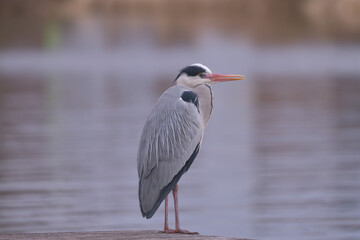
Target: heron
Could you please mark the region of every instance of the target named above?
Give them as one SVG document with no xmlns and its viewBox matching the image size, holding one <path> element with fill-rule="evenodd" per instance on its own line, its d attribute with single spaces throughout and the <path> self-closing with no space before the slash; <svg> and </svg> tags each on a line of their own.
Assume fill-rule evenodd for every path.
<svg viewBox="0 0 360 240">
<path fill-rule="evenodd" d="M 240 80 L 245 77 L 241 75 L 217 74 L 212 73 L 209 68 L 199 62 L 182 68 L 174 81 L 174 85 L 166 90 L 160 97 L 155 104 L 147 119 L 142 132 L 137 157 L 137 163 L 139 182 L 138 192 L 140 207 L 143 217 L 151 218 L 155 213 L 163 201 L 165 202 L 165 219 L 163 232 L 170 233 L 198 234 L 196 232 L 191 232 L 180 228 L 178 203 L 178 182 L 184 173 L 188 171 L 199 151 L 202 143 L 204 132 L 213 109 L 213 92 L 211 86 L 212 83 Z M 171 191 L 173 195 L 175 216 L 175 229 L 170 229 L 168 225 L 168 196 Z"/>
</svg>

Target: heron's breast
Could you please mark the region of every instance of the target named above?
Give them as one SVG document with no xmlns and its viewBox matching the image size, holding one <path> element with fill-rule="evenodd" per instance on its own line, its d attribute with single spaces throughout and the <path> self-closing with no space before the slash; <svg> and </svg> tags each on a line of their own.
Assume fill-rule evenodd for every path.
<svg viewBox="0 0 360 240">
<path fill-rule="evenodd" d="M 199 103 L 200 113 L 204 124 L 204 128 L 206 126 L 208 121 L 210 118 L 212 112 L 213 104 L 213 93 L 211 88 L 209 85 L 205 84 L 206 85 L 201 85 L 195 88 L 195 93 L 197 94 Z"/>
</svg>

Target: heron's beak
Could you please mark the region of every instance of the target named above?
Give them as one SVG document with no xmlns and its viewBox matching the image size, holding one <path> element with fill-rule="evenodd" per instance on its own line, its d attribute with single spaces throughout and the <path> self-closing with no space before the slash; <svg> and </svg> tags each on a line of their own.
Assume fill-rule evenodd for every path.
<svg viewBox="0 0 360 240">
<path fill-rule="evenodd" d="M 244 79 L 244 76 L 240 75 L 222 74 L 209 74 L 205 77 L 207 78 L 213 83 L 219 82 L 234 81 L 240 80 Z"/>
</svg>

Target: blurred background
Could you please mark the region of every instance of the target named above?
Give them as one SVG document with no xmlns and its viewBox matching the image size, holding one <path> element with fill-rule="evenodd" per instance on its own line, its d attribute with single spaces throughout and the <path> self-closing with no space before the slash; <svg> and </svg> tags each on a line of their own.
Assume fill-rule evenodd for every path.
<svg viewBox="0 0 360 240">
<path fill-rule="evenodd" d="M 169 87 L 182 67 L 197 62 L 205 63 L 214 73 L 246 74 L 244 81 L 214 85 L 215 104 L 200 153 L 190 170 L 180 181 L 180 220 L 183 228 L 203 234 L 264 239 L 360 239 L 360 2 L 356 0 L 313 0 L 293 1 L 281 0 L 225 1 L 97 0 L 29 1 L 5 0 L 0 2 L 0 232 L 32 232 L 161 229 L 163 225 L 163 205 L 151 220 L 142 219 L 138 204 L 136 155 L 142 127 L 154 103 L 165 89 Z M 171 199 L 170 224 L 174 225 Z"/>
</svg>

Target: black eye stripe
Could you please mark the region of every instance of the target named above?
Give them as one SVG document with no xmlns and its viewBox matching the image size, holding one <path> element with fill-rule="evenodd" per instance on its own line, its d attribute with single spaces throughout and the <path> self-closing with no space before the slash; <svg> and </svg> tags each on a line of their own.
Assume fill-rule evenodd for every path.
<svg viewBox="0 0 360 240">
<path fill-rule="evenodd" d="M 203 68 L 198 66 L 189 66 L 182 69 L 180 73 L 185 73 L 189 76 L 195 76 L 201 73 L 203 73 L 207 71 Z"/>
<path fill-rule="evenodd" d="M 207 71 L 203 68 L 198 66 L 188 66 L 184 68 L 183 68 L 178 75 L 175 80 L 177 80 L 180 76 L 180 75 L 184 73 L 188 75 L 189 76 L 196 76 L 202 73 L 204 73 Z"/>
</svg>

